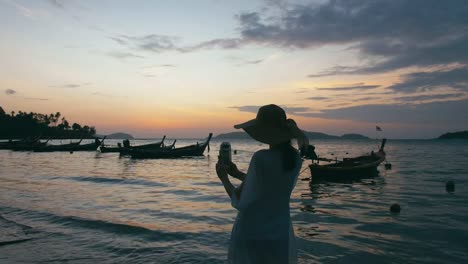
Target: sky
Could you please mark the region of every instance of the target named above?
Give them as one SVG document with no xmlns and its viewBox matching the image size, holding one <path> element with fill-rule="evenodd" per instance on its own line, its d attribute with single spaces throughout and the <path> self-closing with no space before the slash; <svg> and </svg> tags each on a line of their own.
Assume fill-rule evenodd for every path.
<svg viewBox="0 0 468 264">
<path fill-rule="evenodd" d="M 254 118 L 259 106 L 272 103 L 282 106 L 303 130 L 333 134 L 358 133 L 372 137 L 376 136 L 376 125 L 384 130 L 377 135 L 392 138 L 434 138 L 446 132 L 468 130 L 468 0 L 441 1 L 437 0 L 333 0 L 295 1 L 277 0 L 174 0 L 170 1 L 78 0 L 0 0 L 0 105 L 6 112 L 17 111 L 48 113 L 61 112 L 69 121 L 94 126 L 100 134 L 127 132 L 137 137 L 159 137 L 200 138 L 212 133 L 234 132 L 233 125 Z"/>
</svg>

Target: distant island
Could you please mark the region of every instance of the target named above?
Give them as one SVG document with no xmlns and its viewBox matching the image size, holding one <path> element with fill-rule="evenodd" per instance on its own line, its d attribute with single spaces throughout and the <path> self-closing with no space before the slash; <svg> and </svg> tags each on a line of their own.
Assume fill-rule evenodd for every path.
<svg viewBox="0 0 468 264">
<path fill-rule="evenodd" d="M 116 132 L 118 133 L 114 133 L 107 135 L 96 135 L 97 137 L 101 137 L 101 138 L 105 136 L 108 139 L 133 139 L 135 138 L 131 135 L 126 133 L 120 132 Z"/>
<path fill-rule="evenodd" d="M 438 137 L 438 139 L 468 139 L 468 131 L 459 131 L 461 132 L 446 133 Z"/>
<path fill-rule="evenodd" d="M 341 136 L 328 135 L 328 134 L 317 132 L 309 132 L 305 131 L 306 136 L 310 139 L 351 139 L 355 140 L 358 139 L 365 140 L 369 139 L 368 137 L 358 134 L 345 134 Z M 243 132 L 233 132 L 221 134 L 217 135 L 214 139 L 251 139 L 251 137 L 246 133 L 242 131 Z"/>
</svg>

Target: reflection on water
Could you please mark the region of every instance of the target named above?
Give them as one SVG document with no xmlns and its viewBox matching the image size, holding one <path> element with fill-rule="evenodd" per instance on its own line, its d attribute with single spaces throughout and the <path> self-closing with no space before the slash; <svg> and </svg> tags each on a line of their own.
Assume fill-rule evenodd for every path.
<svg viewBox="0 0 468 264">
<path fill-rule="evenodd" d="M 232 207 L 214 171 L 219 143 L 215 140 L 209 153 L 203 158 L 163 160 L 133 160 L 114 153 L 85 152 L 67 153 L 39 153 L 0 151 L 0 262 L 61 262 L 84 263 L 96 262 L 109 263 L 224 263 L 231 228 L 236 212 Z M 291 214 L 298 240 L 300 263 L 351 263 L 355 262 L 374 263 L 462 263 L 468 260 L 466 242 L 468 238 L 467 177 L 468 143 L 461 141 L 389 141 L 386 147 L 387 158 L 393 165 L 392 171 L 381 168 L 379 176 L 351 182 L 310 184 L 306 179 L 310 176 L 306 161 L 291 200 Z M 361 141 L 326 140 L 313 143 L 320 156 L 352 157 L 377 149 L 379 142 Z M 241 170 L 246 170 L 252 153 L 264 146 L 251 141 L 231 141 L 232 146 L 237 152 L 233 159 Z M 392 214 L 389 209 L 392 203 L 399 203 L 402 208 L 401 214 Z M 447 193 L 445 183 L 451 179 L 456 185 L 455 192 Z M 187 145 L 194 142 L 181 140 L 178 145 Z M 106 143 L 117 144 L 110 140 Z"/>
</svg>

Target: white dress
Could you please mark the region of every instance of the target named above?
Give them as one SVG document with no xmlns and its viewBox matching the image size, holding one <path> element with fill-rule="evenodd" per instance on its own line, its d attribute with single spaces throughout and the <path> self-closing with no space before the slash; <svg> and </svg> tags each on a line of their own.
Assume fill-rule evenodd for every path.
<svg viewBox="0 0 468 264">
<path fill-rule="evenodd" d="M 228 258 L 228 263 L 240 263 L 245 264 L 256 263 L 296 263 L 297 259 L 294 233 L 290 217 L 290 209 L 289 205 L 291 193 L 296 183 L 302 161 L 298 153 L 295 167 L 289 171 L 284 171 L 281 152 L 277 150 L 261 150 L 253 154 L 246 177 L 242 185 L 237 188 L 231 198 L 232 206 L 239 210 L 232 230 Z"/>
</svg>

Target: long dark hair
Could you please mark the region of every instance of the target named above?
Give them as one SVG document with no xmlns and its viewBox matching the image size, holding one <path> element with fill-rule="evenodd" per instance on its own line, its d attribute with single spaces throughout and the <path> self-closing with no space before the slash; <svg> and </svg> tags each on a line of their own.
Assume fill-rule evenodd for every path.
<svg viewBox="0 0 468 264">
<path fill-rule="evenodd" d="M 282 155 L 283 164 L 283 168 L 285 171 L 289 171 L 293 169 L 295 167 L 296 163 L 296 157 L 297 153 L 295 149 L 291 144 L 291 140 L 284 142 L 273 146 L 273 149 L 276 149 L 280 151 Z"/>
</svg>

